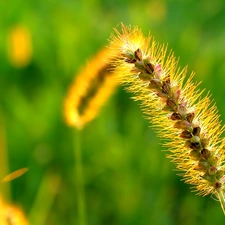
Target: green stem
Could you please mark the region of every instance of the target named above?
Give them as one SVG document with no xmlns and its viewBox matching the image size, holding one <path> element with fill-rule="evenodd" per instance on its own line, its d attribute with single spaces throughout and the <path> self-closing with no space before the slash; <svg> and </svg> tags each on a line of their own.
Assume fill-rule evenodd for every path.
<svg viewBox="0 0 225 225">
<path fill-rule="evenodd" d="M 217 190 L 219 200 L 224 214 L 225 216 L 225 202 L 223 190 L 220 188 L 221 189 Z"/>
<path fill-rule="evenodd" d="M 74 146 L 75 167 L 75 172 L 76 176 L 75 178 L 77 197 L 78 215 L 78 217 L 79 225 L 85 225 L 86 223 L 86 219 L 85 198 L 84 192 L 83 173 L 82 163 L 81 146 L 81 139 L 80 141 L 81 134 L 81 130 L 77 129 L 76 130 L 76 136 Z"/>
</svg>

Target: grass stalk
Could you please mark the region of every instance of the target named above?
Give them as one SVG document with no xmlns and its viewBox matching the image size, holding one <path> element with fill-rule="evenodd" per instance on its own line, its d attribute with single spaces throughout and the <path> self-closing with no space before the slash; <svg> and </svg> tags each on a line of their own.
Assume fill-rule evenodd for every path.
<svg viewBox="0 0 225 225">
<path fill-rule="evenodd" d="M 74 148 L 75 170 L 75 179 L 76 189 L 77 201 L 78 213 L 78 217 L 79 225 L 86 225 L 86 213 L 85 198 L 84 189 L 83 172 L 82 163 L 81 144 L 81 130 L 76 128 L 75 129 L 75 134 L 76 138 L 74 140 Z"/>
</svg>

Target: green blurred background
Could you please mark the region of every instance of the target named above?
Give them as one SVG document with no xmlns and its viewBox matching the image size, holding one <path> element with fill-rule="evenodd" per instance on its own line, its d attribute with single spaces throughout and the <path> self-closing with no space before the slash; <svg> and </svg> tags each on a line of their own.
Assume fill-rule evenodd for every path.
<svg viewBox="0 0 225 225">
<path fill-rule="evenodd" d="M 5 198 L 10 199 L 10 186 L 11 188 L 11 201 L 21 206 L 30 220 L 30 224 L 39 225 L 67 225 L 78 224 L 77 201 L 75 184 L 76 180 L 74 169 L 74 144 L 75 136 L 73 130 L 65 125 L 63 118 L 63 103 L 67 90 L 75 75 L 96 52 L 108 43 L 108 39 L 112 30 L 122 22 L 127 25 L 138 25 L 146 36 L 150 30 L 159 43 L 169 43 L 169 47 L 175 51 L 175 55 L 180 57 L 180 66 L 189 65 L 189 72 L 196 71 L 195 81 L 202 81 L 200 87 L 209 90 L 217 104 L 222 121 L 225 121 L 225 109 L 224 105 L 225 85 L 225 2 L 221 0 L 183 0 L 83 0 L 43 1 L 2 0 L 0 4 L 0 152 L 1 160 L 0 173 L 2 177 L 10 172 L 23 167 L 29 167 L 29 172 L 8 184 L 1 184 Z M 144 120 L 138 104 L 129 99 L 132 96 L 119 87 L 115 93 L 102 110 L 98 118 L 87 125 L 81 134 L 81 142 L 85 187 L 86 219 L 88 225 L 144 225 L 148 224 L 161 225 L 195 225 L 199 224 L 216 225 L 224 224 L 224 217 L 219 203 L 208 196 L 203 198 L 190 191 L 190 186 L 183 183 L 176 174 L 175 167 L 166 157 L 162 143 L 150 127 L 148 121 Z M 27 65 L 19 68 L 14 66 L 10 61 L 7 52 L 7 38 L 11 29 L 19 23 L 28 28 L 31 35 L 32 45 L 31 59 Z"/>
</svg>

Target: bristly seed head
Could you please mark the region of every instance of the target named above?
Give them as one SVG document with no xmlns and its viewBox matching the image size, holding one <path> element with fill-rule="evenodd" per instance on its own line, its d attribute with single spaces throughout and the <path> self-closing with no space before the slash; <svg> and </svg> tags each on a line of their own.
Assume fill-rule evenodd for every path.
<svg viewBox="0 0 225 225">
<path fill-rule="evenodd" d="M 225 203 L 224 199 L 225 181 L 225 150 L 225 139 L 221 139 L 220 137 L 225 128 L 221 126 L 216 106 L 212 106 L 208 95 L 202 98 L 201 97 L 202 92 L 197 91 L 198 84 L 192 82 L 193 72 L 184 84 L 187 77 L 187 69 L 180 70 L 177 64 L 177 60 L 172 52 L 167 53 L 167 46 L 156 43 L 152 36 L 145 38 L 140 30 L 136 26 L 134 29 L 122 25 L 122 33 L 115 29 L 116 34 L 111 37 L 111 48 L 117 52 L 116 55 L 123 55 L 116 60 L 112 60 L 111 63 L 121 79 L 121 82 L 127 85 L 128 91 L 135 93 L 134 99 L 142 101 L 143 109 L 144 113 L 148 115 L 153 125 L 156 126 L 160 137 L 169 141 L 165 144 L 171 151 L 171 160 L 177 164 L 177 168 L 183 172 L 185 181 L 186 182 L 195 186 L 200 195 L 214 194 L 220 199 L 225 213 Z"/>
</svg>

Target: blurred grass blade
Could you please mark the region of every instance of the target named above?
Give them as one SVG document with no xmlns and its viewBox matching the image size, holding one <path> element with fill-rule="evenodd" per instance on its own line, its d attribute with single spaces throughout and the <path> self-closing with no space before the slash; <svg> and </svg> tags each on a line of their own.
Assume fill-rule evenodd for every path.
<svg viewBox="0 0 225 225">
<path fill-rule="evenodd" d="M 29 220 L 32 225 L 42 225 L 47 224 L 46 221 L 47 221 L 47 217 L 50 211 L 54 201 L 54 199 L 58 191 L 61 181 L 61 177 L 58 175 L 52 174 L 47 173 L 42 180 L 41 184 L 40 184 L 38 192 L 36 196 L 36 198 L 32 207 L 29 214 Z"/>
<path fill-rule="evenodd" d="M 8 182 L 17 178 L 21 176 L 28 171 L 28 168 L 22 168 L 20 169 L 19 169 L 11 173 L 4 177 L 1 181 L 4 182 Z"/>
</svg>

